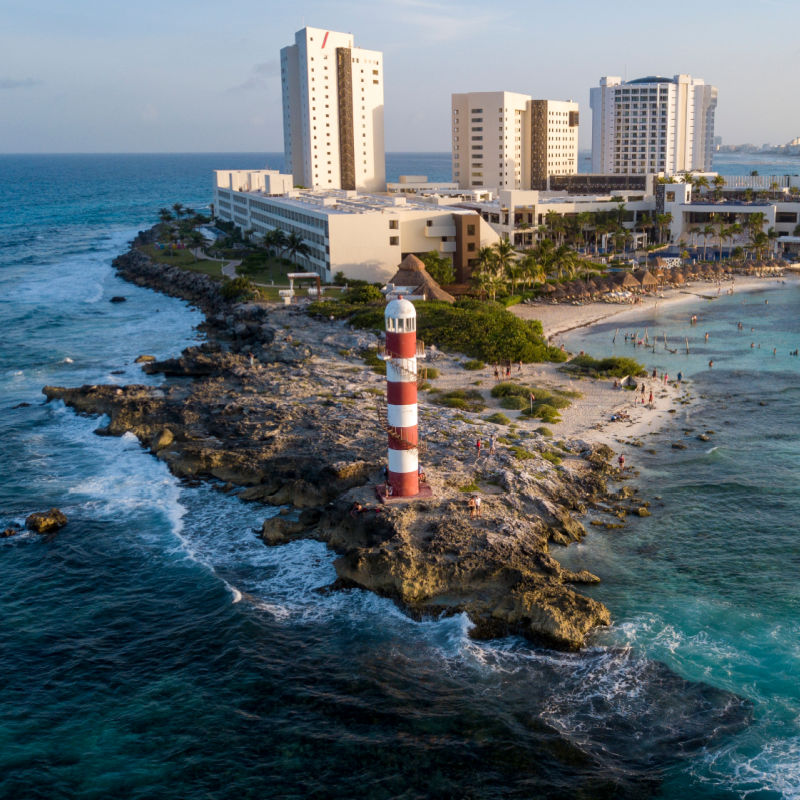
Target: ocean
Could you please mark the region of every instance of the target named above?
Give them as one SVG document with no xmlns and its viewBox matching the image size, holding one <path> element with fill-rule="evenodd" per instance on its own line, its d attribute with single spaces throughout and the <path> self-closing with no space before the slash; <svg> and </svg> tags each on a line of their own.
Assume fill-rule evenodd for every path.
<svg viewBox="0 0 800 800">
<path fill-rule="evenodd" d="M 314 591 L 334 580 L 333 555 L 313 541 L 266 549 L 252 531 L 270 511 L 204 487 L 183 486 L 129 436 L 108 439 L 92 432 L 103 423 L 41 400 L 43 384 L 159 383 L 132 362 L 142 352 L 164 357 L 197 340 L 201 314 L 182 302 L 120 281 L 109 264 L 138 230 L 154 224 L 159 208 L 177 202 L 202 210 L 211 199 L 211 169 L 281 165 L 271 154 L 0 156 L 0 324 L 4 333 L 0 356 L 0 529 L 56 505 L 69 516 L 69 525 L 52 538 L 24 533 L 0 541 L 3 589 L 0 593 L 0 798 L 323 798 L 530 797 L 800 798 L 800 713 L 797 543 L 800 385 L 800 360 L 787 354 L 800 344 L 797 284 L 771 284 L 758 293 L 723 298 L 698 305 L 699 325 L 690 330 L 686 306 L 664 311 L 646 324 L 673 339 L 692 335 L 692 355 L 648 353 L 647 366 L 684 371 L 696 401 L 676 415 L 675 425 L 642 448 L 625 448 L 654 514 L 616 532 L 592 530 L 585 543 L 554 553 L 565 565 L 587 567 L 604 579 L 589 591 L 609 606 L 614 622 L 581 654 L 552 653 L 517 638 L 474 643 L 464 616 L 413 622 L 389 601 L 358 590 L 330 594 Z M 448 177 L 448 154 L 389 154 L 388 172 Z M 609 325 L 566 337 L 570 347 L 596 353 L 627 352 Z M 707 443 L 695 438 L 700 430 L 715 430 Z"/>
</svg>

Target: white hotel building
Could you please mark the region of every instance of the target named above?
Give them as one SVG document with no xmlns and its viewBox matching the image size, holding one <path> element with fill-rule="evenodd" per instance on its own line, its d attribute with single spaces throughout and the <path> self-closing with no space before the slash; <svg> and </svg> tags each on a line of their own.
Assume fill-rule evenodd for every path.
<svg viewBox="0 0 800 800">
<path fill-rule="evenodd" d="M 453 179 L 461 189 L 487 188 L 496 192 L 502 189 L 546 189 L 549 175 L 566 175 L 578 173 L 578 104 L 566 101 L 534 100 L 529 95 L 500 91 L 452 94 L 452 137 Z"/>
<path fill-rule="evenodd" d="M 602 77 L 599 86 L 590 89 L 590 103 L 592 111 L 592 172 L 608 174 L 631 174 L 662 173 L 669 175 L 684 171 L 710 171 L 712 163 L 714 132 L 714 116 L 717 103 L 717 89 L 700 79 L 677 74 L 674 78 L 650 77 L 624 82 L 618 77 Z"/>
<path fill-rule="evenodd" d="M 217 218 L 233 222 L 243 230 L 252 230 L 262 235 L 275 228 L 299 235 L 309 247 L 308 266 L 329 283 L 339 271 L 348 279 L 387 281 L 397 270 L 398 265 L 408 253 L 419 255 L 432 251 L 451 256 L 458 282 L 468 280 L 470 267 L 481 247 L 493 244 L 499 237 L 475 210 L 450 205 L 448 199 L 436 196 L 418 198 L 399 195 L 369 195 L 350 190 L 303 190 L 286 188 L 292 177 L 265 170 L 245 171 L 217 170 L 215 174 L 214 207 Z M 271 196 L 269 188 L 283 189 L 287 193 Z"/>
<path fill-rule="evenodd" d="M 281 49 L 281 78 L 282 84 L 285 162 L 298 186 L 319 189 L 346 189 L 372 192 L 385 190 L 383 59 L 382 52 L 354 48 L 353 35 L 307 27 L 295 33 L 295 44 Z"/>
</svg>

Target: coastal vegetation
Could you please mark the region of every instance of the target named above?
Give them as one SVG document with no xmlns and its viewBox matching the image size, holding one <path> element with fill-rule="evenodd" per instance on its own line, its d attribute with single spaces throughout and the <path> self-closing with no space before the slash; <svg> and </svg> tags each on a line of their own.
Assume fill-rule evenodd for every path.
<svg viewBox="0 0 800 800">
<path fill-rule="evenodd" d="M 462 299 L 451 305 L 443 302 L 425 302 L 417 305 L 417 335 L 427 343 L 451 352 L 459 352 L 473 359 L 491 363 L 506 361 L 541 362 L 545 361 L 564 362 L 567 356 L 559 349 L 546 344 L 539 321 L 522 321 L 497 303 L 488 303 L 473 299 Z M 370 292 L 364 289 L 364 302 L 355 302 L 354 290 L 348 290 L 340 300 L 324 300 L 313 303 L 308 307 L 311 316 L 347 320 L 353 327 L 378 331 L 384 330 L 384 303 L 382 294 L 380 300 L 369 300 Z"/>
<path fill-rule="evenodd" d="M 483 411 L 486 407 L 485 401 L 481 393 L 477 390 L 461 389 L 456 389 L 451 391 L 443 392 L 434 389 L 429 394 L 429 400 L 434 404 L 475 413 Z"/>
<path fill-rule="evenodd" d="M 621 378 L 629 376 L 643 376 L 647 374 L 644 366 L 633 359 L 625 357 L 609 357 L 602 359 L 596 359 L 588 355 L 583 354 L 574 357 L 561 368 L 566 371 L 583 376 L 595 378 L 603 377 L 608 378 L 612 377 Z"/>
</svg>

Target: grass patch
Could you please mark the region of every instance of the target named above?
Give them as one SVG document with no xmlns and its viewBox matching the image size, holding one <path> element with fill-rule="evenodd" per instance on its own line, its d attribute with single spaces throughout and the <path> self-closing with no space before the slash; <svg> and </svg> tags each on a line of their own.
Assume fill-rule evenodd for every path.
<svg viewBox="0 0 800 800">
<path fill-rule="evenodd" d="M 562 458 L 557 454 L 551 451 L 545 451 L 541 453 L 542 457 L 555 465 L 561 464 Z"/>
<path fill-rule="evenodd" d="M 593 377 L 610 377 L 623 378 L 627 376 L 646 376 L 645 367 L 633 359 L 624 357 L 610 357 L 603 359 L 596 359 L 588 355 L 577 355 L 563 366 L 564 370 L 575 374 Z"/>
<path fill-rule="evenodd" d="M 178 267 L 205 274 L 221 280 L 223 276 L 221 268 L 224 262 L 218 261 L 198 260 L 189 249 L 174 249 L 169 248 L 161 249 L 154 245 L 144 245 L 139 249 L 155 262 Z"/>
<path fill-rule="evenodd" d="M 471 412 L 478 412 L 483 411 L 486 407 L 483 397 L 477 390 L 469 390 L 457 389 L 446 392 L 431 392 L 430 399 L 434 404 Z"/>
<path fill-rule="evenodd" d="M 527 386 L 509 382 L 502 382 L 494 386 L 491 391 L 492 396 L 499 398 L 501 407 L 511 410 L 520 410 L 523 416 L 538 418 L 547 423 L 556 423 L 560 421 L 559 409 L 567 408 L 571 403 L 571 398 L 579 397 L 581 393 L 557 389 L 552 390 L 537 386 Z M 532 393 L 534 400 L 530 399 Z"/>
<path fill-rule="evenodd" d="M 440 371 L 436 368 L 430 367 L 425 368 L 425 378 L 429 380 L 433 380 L 437 379 L 440 375 Z"/>
<path fill-rule="evenodd" d="M 480 490 L 478 484 L 473 481 L 473 482 L 464 485 L 458 488 L 460 492 L 469 493 L 476 492 Z"/>
<path fill-rule="evenodd" d="M 359 355 L 367 366 L 371 368 L 375 374 L 386 375 L 386 363 L 381 359 L 378 356 L 377 350 L 369 348 L 359 351 Z"/>
<path fill-rule="evenodd" d="M 552 437 L 552 431 L 548 428 L 544 426 L 540 426 L 535 429 L 535 432 L 545 437 Z"/>
<path fill-rule="evenodd" d="M 463 369 L 474 371 L 481 370 L 485 368 L 485 363 L 478 359 L 471 359 L 462 363 Z"/>
<path fill-rule="evenodd" d="M 499 425 L 509 425 L 511 421 L 506 415 L 500 412 L 497 412 L 484 418 L 484 421 Z"/>
<path fill-rule="evenodd" d="M 557 408 L 547 403 L 535 403 L 533 407 L 533 412 L 529 407 L 522 411 L 522 415 L 541 419 L 542 422 L 553 424 L 560 422 L 561 418 Z"/>
</svg>

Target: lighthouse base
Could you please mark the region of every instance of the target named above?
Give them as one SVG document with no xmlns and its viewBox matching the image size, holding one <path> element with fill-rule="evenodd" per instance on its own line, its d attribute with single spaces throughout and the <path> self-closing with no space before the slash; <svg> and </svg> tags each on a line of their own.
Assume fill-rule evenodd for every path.
<svg viewBox="0 0 800 800">
<path fill-rule="evenodd" d="M 433 497 L 432 489 L 429 484 L 420 482 L 419 486 L 419 490 L 417 494 L 410 496 L 388 496 L 386 493 L 386 484 L 380 484 L 375 487 L 375 492 L 379 501 L 384 504 L 395 504 L 410 501 L 429 499 Z"/>
</svg>

